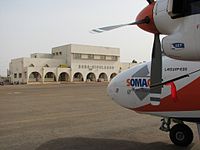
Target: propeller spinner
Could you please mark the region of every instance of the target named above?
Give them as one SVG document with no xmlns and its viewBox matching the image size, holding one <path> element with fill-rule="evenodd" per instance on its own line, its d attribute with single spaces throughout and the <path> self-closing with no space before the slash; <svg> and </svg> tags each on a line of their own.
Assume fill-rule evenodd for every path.
<svg viewBox="0 0 200 150">
<path fill-rule="evenodd" d="M 109 31 L 115 29 L 126 26 L 135 25 L 148 32 L 150 32 L 154 34 L 154 42 L 152 52 L 151 71 L 151 77 L 150 75 L 151 80 L 150 93 L 150 101 L 152 105 L 159 105 L 160 103 L 161 94 L 162 88 L 162 55 L 161 44 L 159 36 L 160 35 L 155 25 L 153 15 L 153 10 L 156 2 L 153 0 L 148 0 L 146 1 L 150 4 L 142 10 L 138 15 L 135 22 L 130 23 L 104 27 L 96 29 L 94 29 L 90 32 L 95 33 L 101 33 L 105 31 Z M 155 85 L 159 85 L 160 86 L 155 86 Z"/>
</svg>

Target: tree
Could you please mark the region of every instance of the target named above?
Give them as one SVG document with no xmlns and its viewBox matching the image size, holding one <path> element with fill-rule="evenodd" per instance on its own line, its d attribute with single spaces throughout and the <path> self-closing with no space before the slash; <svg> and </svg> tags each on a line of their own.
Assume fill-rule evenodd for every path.
<svg viewBox="0 0 200 150">
<path fill-rule="evenodd" d="M 132 62 L 133 63 L 137 63 L 137 62 L 134 58 Z"/>
</svg>

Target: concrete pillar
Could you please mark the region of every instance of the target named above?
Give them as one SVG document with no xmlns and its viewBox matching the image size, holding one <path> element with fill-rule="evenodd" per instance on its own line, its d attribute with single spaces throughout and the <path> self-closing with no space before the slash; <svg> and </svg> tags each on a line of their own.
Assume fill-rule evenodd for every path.
<svg viewBox="0 0 200 150">
<path fill-rule="evenodd" d="M 27 69 L 26 74 L 26 84 L 30 83 L 29 82 L 29 69 Z"/>
<path fill-rule="evenodd" d="M 45 72 L 44 66 L 42 69 L 42 84 L 44 84 Z"/>
<path fill-rule="evenodd" d="M 58 72 L 59 74 L 58 66 L 56 69 L 56 82 L 58 82 L 59 78 Z"/>
</svg>

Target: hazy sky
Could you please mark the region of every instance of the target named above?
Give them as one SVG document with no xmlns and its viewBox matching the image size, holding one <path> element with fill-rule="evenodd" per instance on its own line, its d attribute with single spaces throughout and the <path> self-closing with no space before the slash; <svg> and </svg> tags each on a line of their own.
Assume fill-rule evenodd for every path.
<svg viewBox="0 0 200 150">
<path fill-rule="evenodd" d="M 134 59 L 138 61 L 146 61 L 150 60 L 153 39 L 153 35 L 143 31 L 136 26 L 126 27 L 101 34 L 93 34 L 89 33 L 89 30 L 99 27 L 124 23 L 128 23 L 134 21 L 139 11 L 149 4 L 144 0 L 69 0 L 0 0 L 0 53 L 1 51 L 0 60 L 0 75 L 6 75 L 6 70 L 11 59 L 22 57 L 30 57 L 30 54 L 39 52 L 44 53 L 50 53 L 52 47 L 54 47 L 72 43 L 94 45 L 101 46 L 118 47 L 121 51 L 121 61 L 126 62 L 130 62 Z"/>
</svg>

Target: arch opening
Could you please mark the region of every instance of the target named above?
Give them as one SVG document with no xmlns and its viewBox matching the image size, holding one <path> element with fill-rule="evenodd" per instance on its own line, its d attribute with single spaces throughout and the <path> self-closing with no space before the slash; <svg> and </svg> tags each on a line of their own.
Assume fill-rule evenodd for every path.
<svg viewBox="0 0 200 150">
<path fill-rule="evenodd" d="M 64 72 L 62 72 L 59 76 L 59 77 L 58 81 L 63 82 L 69 82 L 70 81 L 70 77 L 68 73 Z"/>
<path fill-rule="evenodd" d="M 44 82 L 56 82 L 56 77 L 54 73 L 52 72 L 47 72 L 44 79 Z"/>
<path fill-rule="evenodd" d="M 108 81 L 108 77 L 106 73 L 101 73 L 99 76 L 98 81 L 101 82 Z"/>
<path fill-rule="evenodd" d="M 96 77 L 94 73 L 88 73 L 87 78 L 86 76 L 86 81 L 91 82 L 95 82 L 96 81 Z"/>
<path fill-rule="evenodd" d="M 29 76 L 29 78 L 28 82 L 42 82 L 42 78 L 40 73 L 35 71 L 36 72 L 32 72 Z"/>
<path fill-rule="evenodd" d="M 112 80 L 117 74 L 116 73 L 112 73 L 110 76 L 110 80 Z"/>
<path fill-rule="evenodd" d="M 74 74 L 73 79 L 74 82 L 80 82 L 84 81 L 83 76 L 80 72 L 78 72 Z"/>
</svg>

